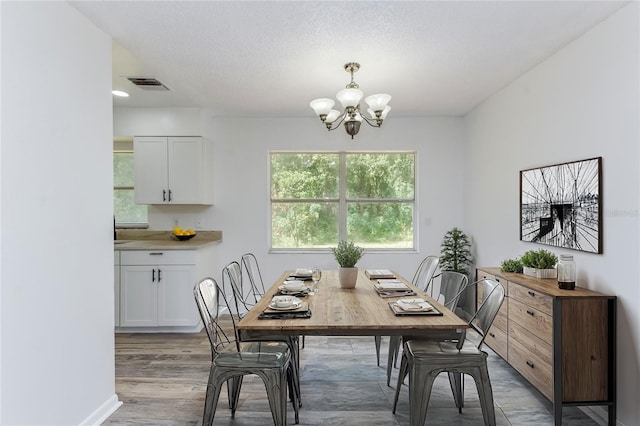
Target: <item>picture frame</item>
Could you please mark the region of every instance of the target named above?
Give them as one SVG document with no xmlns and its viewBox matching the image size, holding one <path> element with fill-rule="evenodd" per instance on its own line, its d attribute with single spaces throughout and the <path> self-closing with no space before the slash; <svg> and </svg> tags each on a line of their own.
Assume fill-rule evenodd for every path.
<svg viewBox="0 0 640 426">
<path fill-rule="evenodd" d="M 588 159 L 523 170 L 520 171 L 520 240 L 575 250 L 602 254 L 602 156 Z"/>
</svg>

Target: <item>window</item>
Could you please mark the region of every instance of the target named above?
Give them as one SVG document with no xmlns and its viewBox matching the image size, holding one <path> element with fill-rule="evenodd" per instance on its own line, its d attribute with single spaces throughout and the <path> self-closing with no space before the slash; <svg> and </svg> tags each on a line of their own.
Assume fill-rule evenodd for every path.
<svg viewBox="0 0 640 426">
<path fill-rule="evenodd" d="M 114 151 L 113 159 L 114 181 L 114 213 L 117 225 L 142 225 L 146 226 L 148 221 L 147 216 L 147 205 L 138 205 L 134 203 L 133 155 L 133 151 Z"/>
<path fill-rule="evenodd" d="M 271 249 L 319 249 L 331 247 L 341 240 L 349 240 L 368 248 L 391 249 L 414 249 L 415 172 L 415 152 L 364 152 L 352 153 L 272 152 L 270 156 L 271 230 Z"/>
</svg>

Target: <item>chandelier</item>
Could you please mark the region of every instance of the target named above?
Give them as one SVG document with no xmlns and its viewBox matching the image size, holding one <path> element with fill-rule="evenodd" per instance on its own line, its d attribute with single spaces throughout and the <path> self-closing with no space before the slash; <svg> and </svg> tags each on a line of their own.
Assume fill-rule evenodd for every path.
<svg viewBox="0 0 640 426">
<path fill-rule="evenodd" d="M 343 112 L 333 109 L 335 101 L 328 98 L 322 98 L 316 99 L 310 102 L 310 106 L 324 123 L 329 131 L 334 130 L 343 122 L 346 132 L 353 138 L 359 131 L 362 120 L 374 127 L 380 127 L 388 114 L 391 108 L 387 105 L 391 98 L 389 94 L 376 94 L 366 97 L 365 101 L 368 105 L 367 113 L 370 115 L 370 119 L 360 113 L 360 101 L 363 96 L 363 92 L 359 90 L 359 86 L 354 80 L 354 73 L 359 70 L 361 64 L 351 62 L 344 65 L 345 71 L 351 73 L 351 82 L 346 87 L 335 95 L 344 108 Z"/>
</svg>

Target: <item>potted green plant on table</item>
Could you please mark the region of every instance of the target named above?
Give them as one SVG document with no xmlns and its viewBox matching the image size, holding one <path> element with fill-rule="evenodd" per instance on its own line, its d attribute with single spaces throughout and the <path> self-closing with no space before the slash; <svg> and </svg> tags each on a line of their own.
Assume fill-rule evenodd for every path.
<svg viewBox="0 0 640 426">
<path fill-rule="evenodd" d="M 346 241 L 340 241 L 337 246 L 332 248 L 332 251 L 336 260 L 340 266 L 339 275 L 340 286 L 343 288 L 354 288 L 356 284 L 358 269 L 356 265 L 364 253 L 364 248 L 357 246 L 352 242 Z"/>
</svg>

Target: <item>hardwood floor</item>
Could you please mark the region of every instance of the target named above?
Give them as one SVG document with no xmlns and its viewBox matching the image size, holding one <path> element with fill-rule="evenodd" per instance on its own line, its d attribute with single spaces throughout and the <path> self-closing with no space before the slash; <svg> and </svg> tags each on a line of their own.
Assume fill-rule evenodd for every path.
<svg viewBox="0 0 640 426">
<path fill-rule="evenodd" d="M 204 404 L 204 397 L 211 357 L 208 339 L 204 331 L 197 334 L 116 334 L 116 391 L 123 404 L 104 424 L 111 425 L 200 425 Z M 395 368 L 391 387 L 386 387 L 386 366 L 376 366 L 374 345 L 372 337 L 306 337 L 305 348 L 301 350 L 301 382 L 303 405 L 300 411 L 300 425 L 365 425 L 369 426 L 408 425 L 408 400 L 407 387 L 403 385 L 397 414 L 390 413 L 398 375 Z M 496 354 L 490 353 L 489 367 L 494 393 L 497 425 L 552 425 L 551 404 Z M 483 425 L 482 416 L 474 383 L 469 377 L 465 384 L 465 407 L 462 414 L 457 413 L 445 374 L 436 380 L 431 397 L 427 416 L 429 425 Z M 239 409 L 233 419 L 226 404 L 227 398 L 225 391 L 221 394 L 214 425 L 268 425 L 272 423 L 264 386 L 255 375 L 244 380 Z M 594 426 L 598 424 L 574 407 L 564 409 L 563 425 Z M 288 424 L 294 424 L 293 408 L 287 407 Z M 383 340 L 382 349 L 386 350 L 388 342 Z M 386 352 L 380 356 L 386 361 Z"/>
</svg>

